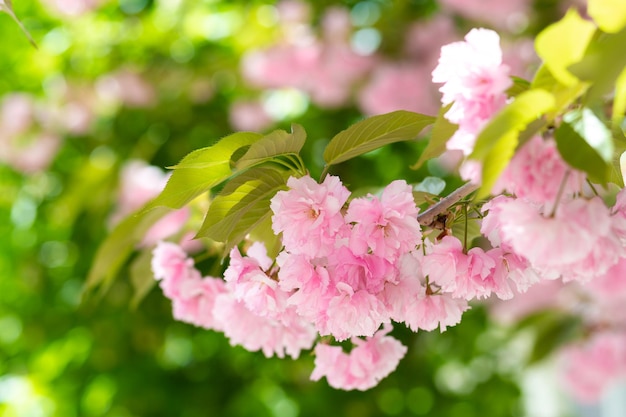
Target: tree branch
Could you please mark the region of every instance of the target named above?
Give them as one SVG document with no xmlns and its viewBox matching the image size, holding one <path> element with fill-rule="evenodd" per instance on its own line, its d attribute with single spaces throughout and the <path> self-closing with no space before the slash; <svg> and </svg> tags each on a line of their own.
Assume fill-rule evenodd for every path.
<svg viewBox="0 0 626 417">
<path fill-rule="evenodd" d="M 480 185 L 468 182 L 427 209 L 422 213 L 417 216 L 418 222 L 423 226 L 428 226 L 432 224 L 438 215 L 443 213 L 456 203 L 479 188 L 480 188 Z"/>
</svg>

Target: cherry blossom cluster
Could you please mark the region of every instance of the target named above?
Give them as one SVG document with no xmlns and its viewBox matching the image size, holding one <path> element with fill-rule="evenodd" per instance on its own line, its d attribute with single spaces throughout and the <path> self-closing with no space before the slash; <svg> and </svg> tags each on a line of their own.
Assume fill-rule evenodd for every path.
<svg viewBox="0 0 626 417">
<path fill-rule="evenodd" d="M 282 237 L 283 249 L 274 260 L 268 257 L 264 245 L 258 242 L 251 245 L 244 257 L 236 247 L 230 252 L 230 263 L 223 278 L 202 277 L 184 251 L 173 243 L 160 243 L 154 251 L 153 270 L 166 296 L 173 301 L 174 316 L 178 319 L 206 328 L 224 332 L 232 343 L 253 351 L 260 350 L 267 356 L 298 356 L 301 350 L 308 349 L 322 336 L 315 349 L 317 365 L 311 378 L 318 379 L 325 376 L 333 387 L 345 389 L 369 389 L 393 370 L 407 349 L 389 335 L 392 321 L 405 324 L 414 331 L 444 329 L 458 324 L 470 300 L 495 295 L 506 300 L 513 295 L 512 287 L 523 291 L 528 285 L 527 264 L 499 248 L 486 251 L 480 248 L 465 249 L 459 239 L 449 236 L 434 241 L 426 240 L 417 219 L 418 211 L 413 198 L 412 187 L 402 180 L 392 182 L 377 196 L 353 198 L 337 177 L 329 176 L 321 183 L 305 176 L 288 180 L 288 190 L 278 192 L 271 202 L 273 231 Z M 337 341 L 351 339 L 355 347 L 347 354 L 338 346 L 328 345 L 329 337 Z"/>
<path fill-rule="evenodd" d="M 286 190 L 280 191 L 270 200 L 273 232 L 281 238 L 282 251 L 272 260 L 261 242 L 251 244 L 244 255 L 234 246 L 223 278 L 201 276 L 184 250 L 171 243 L 160 243 L 154 251 L 152 267 L 165 295 L 172 300 L 175 318 L 195 325 L 223 332 L 234 345 L 280 357 L 298 357 L 302 350 L 314 349 L 316 357 L 312 380 L 326 379 L 331 386 L 342 389 L 369 389 L 394 370 L 408 349 L 390 336 L 392 322 L 405 324 L 411 331 L 445 329 L 458 324 L 470 301 L 496 297 L 505 301 L 530 289 L 533 285 L 548 281 L 600 283 L 592 292 L 605 299 L 620 294 L 612 304 L 623 301 L 624 285 L 621 281 L 626 265 L 626 191 L 619 192 L 615 204 L 606 204 L 584 174 L 567 165 L 560 155 L 551 134 L 537 135 L 522 143 L 492 191 L 494 199 L 475 207 L 478 218 L 470 218 L 465 210 L 464 221 L 480 221 L 484 242 L 474 247 L 456 237 L 444 226 L 442 231 L 421 227 L 412 187 L 403 180 L 392 181 L 378 194 L 354 198 L 338 177 L 328 175 L 320 183 L 307 175 L 288 179 Z M 506 90 L 511 84 L 507 65 L 503 64 L 497 33 L 483 29 L 472 30 L 463 41 L 444 46 L 433 80 L 442 83 L 443 105 L 452 104 L 445 117 L 460 127 L 447 144 L 448 149 L 469 156 L 482 127 L 507 103 Z M 626 364 L 610 358 L 621 358 L 624 336 L 600 331 L 585 347 L 568 349 L 570 361 L 591 352 L 573 373 L 589 374 L 591 382 L 573 387 L 583 395 L 594 396 L 607 381 L 626 374 Z M 334 343 L 348 340 L 354 345 L 348 353 Z M 592 370 L 596 357 L 607 362 Z M 480 175 L 473 175 L 471 181 L 480 182 Z M 473 203 L 462 201 L 466 208 Z"/>
<path fill-rule="evenodd" d="M 614 204 L 607 204 L 583 174 L 567 165 L 558 152 L 554 139 L 549 135 L 534 136 L 520 147 L 491 192 L 497 196 L 482 206 L 481 232 L 489 241 L 492 247 L 485 254 L 498 253 L 510 280 L 516 284 L 516 288 L 498 285 L 492 291 L 502 299 L 524 292 L 532 285 L 541 281 L 558 279 L 565 283 L 574 282 L 575 306 L 570 305 L 571 310 L 586 307 L 581 316 L 591 335 L 583 345 L 569 344 L 562 352 L 566 384 L 577 397 L 586 401 L 597 400 L 605 387 L 613 381 L 626 378 L 626 363 L 623 356 L 626 351 L 626 318 L 618 307 L 625 301 L 626 235 L 625 222 L 626 192 L 620 191 Z M 506 102 L 505 92 L 510 83 L 506 66 L 502 65 L 497 36 L 494 32 L 476 28 L 468 34 L 465 41 L 443 47 L 439 64 L 433 73 L 433 81 L 442 83 L 443 104 L 453 104 L 444 117 L 459 125 L 457 132 L 447 143 L 448 149 L 461 150 L 466 156 L 472 152 L 477 133 Z M 450 262 L 437 265 L 455 265 L 454 257 L 463 251 L 461 245 L 450 237 L 444 237 L 431 253 L 447 256 Z M 443 290 L 452 290 L 446 284 L 445 271 L 429 269 L 427 257 L 421 269 L 429 276 L 434 277 Z M 459 297 L 459 282 L 453 282 L 452 294 Z M 473 252 L 482 253 L 482 248 L 468 250 L 467 257 Z M 480 174 L 467 179 L 480 182 Z M 490 265 L 483 259 L 479 266 Z M 469 159 L 460 170 L 468 166 Z"/>
</svg>

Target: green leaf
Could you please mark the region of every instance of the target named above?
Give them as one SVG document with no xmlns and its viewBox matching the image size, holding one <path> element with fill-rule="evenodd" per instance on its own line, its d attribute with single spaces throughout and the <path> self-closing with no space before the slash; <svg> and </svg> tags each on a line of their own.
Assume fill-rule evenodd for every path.
<svg viewBox="0 0 626 417">
<path fill-rule="evenodd" d="M 560 347 L 575 340 L 582 338 L 583 334 L 583 328 L 580 317 L 561 314 L 550 315 L 543 321 L 538 324 L 535 342 L 532 351 L 530 355 L 528 364 L 534 364 L 544 359 Z"/>
<path fill-rule="evenodd" d="M 0 12 L 4 12 L 10 16 L 19 27 L 28 40 L 35 49 L 37 49 L 37 45 L 30 34 L 26 29 L 22 23 L 17 17 L 14 13 L 11 0 L 0 0 Z"/>
<path fill-rule="evenodd" d="M 247 152 L 237 161 L 236 168 L 240 170 L 271 160 L 282 155 L 298 155 L 304 144 L 306 139 L 306 132 L 300 125 L 294 124 L 292 127 L 292 132 L 288 133 L 283 130 L 276 130 L 266 135 L 261 139 L 251 145 Z"/>
<path fill-rule="evenodd" d="M 438 195 L 445 189 L 446 183 L 444 180 L 438 177 L 427 177 L 412 188 L 414 191 L 425 192 L 435 196 Z"/>
<path fill-rule="evenodd" d="M 438 199 L 437 195 L 422 191 L 413 191 L 413 198 L 416 205 L 416 206 L 420 206 L 422 204 L 427 203 L 431 204 Z"/>
<path fill-rule="evenodd" d="M 83 289 L 83 298 L 100 285 L 101 294 L 104 294 L 114 280 L 121 268 L 128 259 L 137 245 L 143 238 L 146 233 L 153 224 L 170 211 L 168 208 L 160 207 L 150 211 L 141 210 L 138 214 L 129 216 L 117 225 L 100 246 L 96 254 Z"/>
<path fill-rule="evenodd" d="M 333 137 L 324 152 L 324 159 L 328 165 L 337 164 L 394 142 L 414 140 L 423 129 L 435 121 L 434 117 L 412 112 L 400 110 L 391 113 L 370 117 L 355 124 Z"/>
<path fill-rule="evenodd" d="M 522 78 L 515 76 L 511 76 L 511 78 L 513 85 L 506 91 L 506 95 L 510 97 L 514 97 L 526 91 L 530 88 L 530 82 Z"/>
<path fill-rule="evenodd" d="M 614 147 L 611 132 L 593 112 L 587 108 L 574 110 L 564 115 L 562 123 L 555 133 L 558 150 L 565 161 L 573 167 L 587 173 L 592 181 L 606 183 L 613 160 Z"/>
<path fill-rule="evenodd" d="M 271 258 L 275 258 L 281 250 L 283 245 L 279 235 L 275 234 L 272 228 L 272 224 L 271 215 L 267 215 L 250 231 L 249 236 L 252 241 L 260 241 L 264 243 L 267 251 L 267 255 Z"/>
<path fill-rule="evenodd" d="M 420 168 L 426 161 L 439 156 L 446 151 L 446 143 L 454 134 L 459 126 L 450 122 L 444 117 L 452 105 L 452 103 L 440 109 L 433 126 L 428 143 L 417 162 L 409 168 L 416 170 Z"/>
<path fill-rule="evenodd" d="M 613 129 L 618 129 L 621 123 L 624 118 L 626 111 L 626 68 L 624 68 L 621 73 L 618 77 L 616 81 L 615 92 L 612 111 L 612 125 Z"/>
<path fill-rule="evenodd" d="M 596 23 L 604 32 L 611 33 L 615 33 L 626 27 L 626 2 L 623 0 L 589 0 L 587 9 L 588 13 Z"/>
<path fill-rule="evenodd" d="M 286 188 L 286 182 L 291 173 L 290 171 L 274 169 L 267 167 L 257 167 L 249 170 L 228 182 L 218 196 L 213 199 L 197 237 L 206 237 L 219 242 L 224 242 L 226 252 L 245 238 L 245 236 L 259 224 L 271 215 L 270 206 L 270 200 L 278 191 Z"/>
<path fill-rule="evenodd" d="M 585 51 L 584 57 L 579 62 L 570 66 L 569 70 L 579 78 L 592 84 L 586 96 L 586 101 L 593 103 L 597 101 L 604 101 L 603 96 L 613 90 L 616 81 L 626 66 L 626 53 L 624 53 L 624 45 L 626 45 L 626 27 L 619 32 L 614 34 L 600 34 L 592 39 Z"/>
<path fill-rule="evenodd" d="M 595 25 L 591 22 L 580 17 L 576 10 L 570 9 L 564 17 L 559 21 L 549 26 L 537 35 L 535 42 L 535 48 L 539 56 L 557 80 L 562 84 L 567 86 L 571 86 L 579 82 L 577 78 L 568 70 L 569 66 L 580 61 L 585 53 L 585 50 L 596 30 Z"/>
<path fill-rule="evenodd" d="M 551 121 L 555 119 L 579 97 L 587 91 L 589 83 L 577 83 L 572 86 L 567 86 L 559 83 L 546 66 L 542 65 L 537 72 L 531 84 L 531 89 L 542 89 L 552 94 L 554 98 L 555 102 L 553 110 L 546 113 L 546 118 Z"/>
<path fill-rule="evenodd" d="M 130 265 L 130 279 L 133 290 L 133 294 L 131 300 L 131 308 L 136 309 L 140 303 L 154 286 L 155 286 L 156 282 L 151 266 L 152 256 L 152 251 L 150 247 L 149 249 L 143 249 Z"/>
<path fill-rule="evenodd" d="M 453 223 L 451 227 L 452 234 L 462 242 L 464 242 L 465 234 L 465 214 L 458 214 L 455 218 Z M 470 216 L 468 220 L 467 229 L 467 241 L 469 246 L 474 239 L 482 236 L 480 229 L 480 223 L 477 218 L 473 218 Z"/>
<path fill-rule="evenodd" d="M 488 196 L 500 176 L 514 155 L 518 142 L 518 132 L 511 131 L 501 137 L 491 149 L 483 160 L 482 175 L 482 182 L 481 187 L 476 194 L 475 198 L 479 200 Z"/>
<path fill-rule="evenodd" d="M 511 103 L 494 116 L 477 137 L 475 148 L 469 158 L 478 160 L 483 163 L 482 186 L 478 192 L 476 198 L 481 198 L 489 194 L 500 174 L 508 164 L 513 155 L 518 143 L 520 132 L 526 129 L 531 124 L 554 106 L 554 97 L 549 93 L 539 88 L 522 93 Z"/>
<path fill-rule="evenodd" d="M 498 140 L 511 132 L 518 133 L 526 128 L 532 122 L 539 118 L 554 106 L 554 97 L 549 93 L 540 89 L 533 89 L 520 94 L 513 102 L 509 104 L 496 114 L 480 133 L 477 138 L 473 153 L 469 157 L 473 159 L 483 160 L 491 149 L 497 144 Z"/>
<path fill-rule="evenodd" d="M 181 208 L 196 197 L 229 178 L 233 173 L 231 166 L 231 160 L 237 151 L 260 140 L 263 136 L 257 133 L 245 132 L 238 132 L 222 139 L 213 146 L 197 150 L 189 154 L 177 165 L 173 167 L 174 171 L 162 193 L 146 207 L 146 211 L 159 206 L 164 206 L 172 208 Z"/>
</svg>

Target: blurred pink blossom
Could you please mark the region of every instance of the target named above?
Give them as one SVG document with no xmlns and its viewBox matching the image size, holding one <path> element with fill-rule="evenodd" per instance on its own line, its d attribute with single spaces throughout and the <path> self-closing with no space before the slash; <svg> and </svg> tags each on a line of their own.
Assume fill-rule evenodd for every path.
<svg viewBox="0 0 626 417">
<path fill-rule="evenodd" d="M 261 103 L 254 101 L 245 101 L 241 100 L 232 103 L 229 113 L 229 120 L 234 129 L 241 131 L 262 131 L 270 127 L 274 122 Z"/>
<path fill-rule="evenodd" d="M 116 223 L 124 217 L 137 210 L 161 192 L 165 186 L 169 176 L 157 167 L 152 166 L 141 160 L 130 160 L 122 167 L 120 178 L 116 212 L 112 216 L 112 223 Z"/>
<path fill-rule="evenodd" d="M 626 377 L 626 334 L 614 332 L 601 332 L 595 334 L 582 345 L 571 345 L 562 351 L 563 375 L 563 382 L 576 398 L 582 402 L 591 403 L 599 400 L 604 390 L 610 385 Z"/>
<path fill-rule="evenodd" d="M 45 6 L 46 6 L 54 12 L 67 17 L 76 17 L 82 15 L 99 7 L 103 0 L 42 0 Z"/>
<path fill-rule="evenodd" d="M 568 195 L 581 191 L 584 180 L 584 174 L 569 167 L 559 154 L 554 140 L 545 140 L 539 136 L 534 136 L 518 150 L 500 177 L 493 191 L 498 192 L 506 190 L 520 198 L 539 204 L 551 203 L 555 201 L 562 182 L 567 181 L 563 192 Z"/>
<path fill-rule="evenodd" d="M 106 101 L 118 102 L 127 106 L 140 108 L 149 107 L 155 104 L 157 99 L 154 87 L 149 83 L 137 72 L 133 70 L 125 68 L 101 77 L 97 81 L 96 87 L 99 97 Z"/>
<path fill-rule="evenodd" d="M 157 167 L 149 165 L 145 162 L 140 160 L 130 160 L 122 168 L 118 193 L 117 207 L 110 218 L 110 224 L 114 225 L 118 223 L 124 218 L 138 210 L 162 191 L 169 177 L 170 176 Z M 189 218 L 190 212 L 189 206 L 166 214 L 160 219 L 147 231 L 139 245 L 141 247 L 147 247 L 157 244 L 157 242 L 180 232 Z M 187 241 L 187 237 L 182 236 L 187 245 L 193 247 Z"/>
<path fill-rule="evenodd" d="M 503 53 L 503 61 L 510 69 L 510 74 L 526 79 L 531 79 L 538 68 L 540 64 L 540 60 L 535 51 L 533 38 L 523 38 L 512 41 L 510 40 L 504 40 L 502 45 Z"/>
<path fill-rule="evenodd" d="M 46 169 L 56 154 L 61 144 L 61 136 L 55 131 L 47 129 L 42 125 L 49 117 L 47 109 L 38 105 L 33 97 L 26 94 L 14 93 L 4 97 L 0 111 L 0 161 L 1 161 L 24 173 L 32 173 Z"/>
<path fill-rule="evenodd" d="M 422 65 L 410 63 L 394 64 L 388 63 L 375 68 L 371 77 L 360 92 L 358 98 L 359 106 L 365 114 L 372 115 L 386 113 L 397 110 L 405 110 L 428 114 L 436 114 L 439 105 L 437 89 L 428 79 L 429 69 Z"/>
<path fill-rule="evenodd" d="M 497 322 L 505 324 L 512 324 L 536 312 L 549 309 L 557 309 L 564 310 L 566 306 L 562 299 L 561 292 L 563 288 L 573 284 L 565 284 L 560 280 L 543 280 L 531 286 L 526 292 L 520 293 L 516 293 L 512 299 L 503 301 L 495 299 L 488 303 L 491 317 Z"/>
<path fill-rule="evenodd" d="M 350 13 L 346 8 L 337 6 L 331 6 L 325 10 L 322 20 L 322 30 L 324 39 L 329 42 L 336 41 L 341 41 L 345 42 L 350 36 L 352 29 L 352 25 L 350 19 Z"/>
<path fill-rule="evenodd" d="M 311 17 L 311 6 L 307 2 L 298 0 L 281 0 L 276 5 L 281 23 L 286 24 L 296 24 L 305 23 L 309 21 Z"/>
<path fill-rule="evenodd" d="M 526 22 L 532 6 L 532 0 L 509 0 L 505 1 L 499 0 L 439 0 L 444 10 L 455 13 L 475 22 L 487 24 L 500 30 L 508 30 L 512 32 L 517 32 L 525 27 Z"/>
<path fill-rule="evenodd" d="M 461 37 L 457 32 L 455 22 L 449 17 L 442 14 L 438 14 L 431 19 L 426 21 L 420 20 L 410 26 L 406 35 L 405 53 L 411 57 L 418 60 L 429 72 L 435 68 L 439 55 L 440 50 L 442 46 L 454 42 L 459 41 Z"/>
</svg>

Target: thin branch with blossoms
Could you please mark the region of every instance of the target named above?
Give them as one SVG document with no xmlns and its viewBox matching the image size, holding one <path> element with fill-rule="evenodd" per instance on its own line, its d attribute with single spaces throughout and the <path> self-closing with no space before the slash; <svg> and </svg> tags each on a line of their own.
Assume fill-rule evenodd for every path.
<svg viewBox="0 0 626 417">
<path fill-rule="evenodd" d="M 480 188 L 480 184 L 476 184 L 471 182 L 468 182 L 437 202 L 422 213 L 416 217 L 421 226 L 431 226 L 435 221 L 438 216 L 444 213 L 452 206 L 457 203 L 462 199 Z"/>
</svg>

